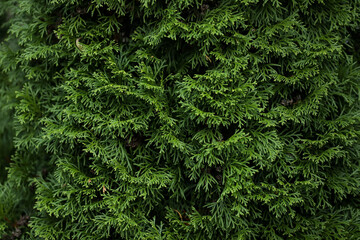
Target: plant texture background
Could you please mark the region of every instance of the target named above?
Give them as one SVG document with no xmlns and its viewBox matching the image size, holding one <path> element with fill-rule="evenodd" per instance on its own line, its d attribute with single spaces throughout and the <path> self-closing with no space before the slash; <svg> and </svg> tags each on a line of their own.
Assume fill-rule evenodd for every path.
<svg viewBox="0 0 360 240">
<path fill-rule="evenodd" d="M 0 5 L 3 23 L 0 53 L 1 81 L 0 90 L 0 165 L 1 169 L 0 212 L 0 231 L 5 239 L 303 239 L 360 239 L 360 154 L 359 139 L 360 97 L 359 38 L 360 0 L 266 0 L 173 0 L 3 0 Z M 11 146 L 13 132 L 15 151 Z M 10 120 L 15 110 L 15 121 Z"/>
</svg>

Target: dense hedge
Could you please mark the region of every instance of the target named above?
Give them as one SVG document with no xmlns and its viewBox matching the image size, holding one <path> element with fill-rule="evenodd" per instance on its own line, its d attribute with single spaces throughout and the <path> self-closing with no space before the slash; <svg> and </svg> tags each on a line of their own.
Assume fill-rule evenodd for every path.
<svg viewBox="0 0 360 240">
<path fill-rule="evenodd" d="M 5 239 L 318 239 L 360 239 L 360 143 L 360 89 L 359 46 L 360 0 L 264 0 L 125 0 L 2 0 L 0 6 L 4 29 L 9 28 L 0 48 L 1 83 L 0 88 L 0 165 L 2 182 L 0 186 L 0 231 Z M 13 154 L 11 139 L 12 131 L 16 132 Z M 15 122 L 10 121 L 14 108 L 16 112 Z M 5 165 L 9 165 L 6 177 L 4 172 Z"/>
</svg>

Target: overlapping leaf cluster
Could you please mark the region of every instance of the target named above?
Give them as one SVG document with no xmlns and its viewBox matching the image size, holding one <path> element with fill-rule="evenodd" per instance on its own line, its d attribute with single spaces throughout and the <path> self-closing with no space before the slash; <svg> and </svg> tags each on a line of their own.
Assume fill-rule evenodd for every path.
<svg viewBox="0 0 360 240">
<path fill-rule="evenodd" d="M 0 62 L 3 73 L 21 80 L 22 90 L 17 92 L 15 153 L 11 160 L 7 190 L 0 193 L 2 198 L 14 196 L 11 192 L 24 193 L 11 203 L 13 207 L 21 205 L 16 216 L 0 225 L 8 238 L 20 231 L 19 220 L 31 214 L 30 231 L 21 233 L 23 237 L 46 239 L 360 239 L 360 175 L 359 168 L 360 70 L 357 62 L 360 2 L 356 0 L 338 1 L 333 0 L 269 1 L 247 0 L 178 0 L 174 1 L 136 0 L 6 0 L 1 6 L 13 10 L 8 40 L 3 43 Z M 19 48 L 9 47 L 15 41 Z M 5 219 L 7 213 L 0 212 L 0 216 Z"/>
</svg>

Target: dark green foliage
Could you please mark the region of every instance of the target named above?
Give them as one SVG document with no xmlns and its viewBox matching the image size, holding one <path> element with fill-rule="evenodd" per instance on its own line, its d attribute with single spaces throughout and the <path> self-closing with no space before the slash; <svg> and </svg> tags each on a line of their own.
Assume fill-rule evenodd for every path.
<svg viewBox="0 0 360 240">
<path fill-rule="evenodd" d="M 12 128 L 11 110 L 9 108 L 9 97 L 10 97 L 8 93 L 9 89 L 9 83 L 5 75 L 1 74 L 0 75 L 0 117 L 0 174 L 0 183 L 4 182 L 6 178 L 6 173 L 5 168 L 9 165 L 10 159 L 10 154 L 12 150 L 12 137 L 13 133 Z"/>
<path fill-rule="evenodd" d="M 0 89 L 5 89 L 9 83 L 22 88 L 17 94 L 15 132 L 15 152 L 12 157 L 7 181 L 1 185 L 0 228 L 7 238 L 14 237 L 20 228 L 23 239 L 317 239 L 360 239 L 360 164 L 359 160 L 360 78 L 358 38 L 359 34 L 360 0 L 308 0 L 295 1 L 221 0 L 179 0 L 175 1 L 137 0 L 5 0 L 0 6 L 12 14 L 8 38 L 1 46 L 0 63 L 5 81 Z M 30 224 L 16 224 L 31 215 Z"/>
<path fill-rule="evenodd" d="M 0 72 L 0 183 L 4 182 L 6 175 L 5 168 L 8 164 L 10 160 L 9 157 L 12 147 L 11 141 L 12 135 L 12 128 L 11 124 L 12 122 L 11 118 L 10 107 L 13 96 L 9 95 L 9 86 L 10 84 L 8 80 L 6 75 Z M 0 10 L 0 43 L 6 36 L 6 29 L 7 31 L 6 24 L 6 13 Z"/>
<path fill-rule="evenodd" d="M 6 7 L 2 8 L 2 2 L 0 10 L 0 17 L 1 21 L 0 32 L 0 41 L 6 41 L 6 45 L 0 46 L 0 57 L 2 64 L 0 71 L 0 233 L 1 239 L 12 239 L 22 237 L 26 237 L 24 233 L 30 229 L 27 226 L 32 210 L 34 203 L 34 195 L 35 186 L 29 188 L 27 182 L 21 179 L 29 179 L 29 175 L 22 175 L 22 173 L 16 170 L 13 159 L 11 159 L 11 155 L 14 154 L 14 145 L 13 141 L 14 133 L 14 109 L 18 103 L 16 99 L 16 93 L 20 88 L 24 81 L 23 73 L 15 69 L 16 66 L 14 57 L 18 48 L 16 39 L 9 38 L 7 41 L 7 30 L 11 23 L 10 19 L 14 12 L 10 5 L 5 5 Z M 11 166 L 9 178 L 6 169 Z M 29 160 L 34 161 L 32 160 L 29 155 Z"/>
</svg>

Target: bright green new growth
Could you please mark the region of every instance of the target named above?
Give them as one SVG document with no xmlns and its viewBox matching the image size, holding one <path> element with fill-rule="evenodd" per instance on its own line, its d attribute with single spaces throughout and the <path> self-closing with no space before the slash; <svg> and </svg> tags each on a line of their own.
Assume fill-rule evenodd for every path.
<svg viewBox="0 0 360 240">
<path fill-rule="evenodd" d="M 24 239 L 314 239 L 360 239 L 360 149 L 359 145 L 360 93 L 359 44 L 360 0 L 308 0 L 293 1 L 223 0 L 177 0 L 171 1 L 149 0 L 5 0 L 0 5 L 0 14 L 8 16 L 9 35 L 0 48 L 1 77 L 10 83 L 6 86 L 1 85 L 0 104 L 7 95 L 1 92 L 12 83 L 11 88 L 22 87 L 16 93 L 15 152 L 12 156 L 7 180 L 0 186 L 0 229 L 5 240 L 15 236 Z M 18 221 L 31 216 L 29 227 Z"/>
</svg>

